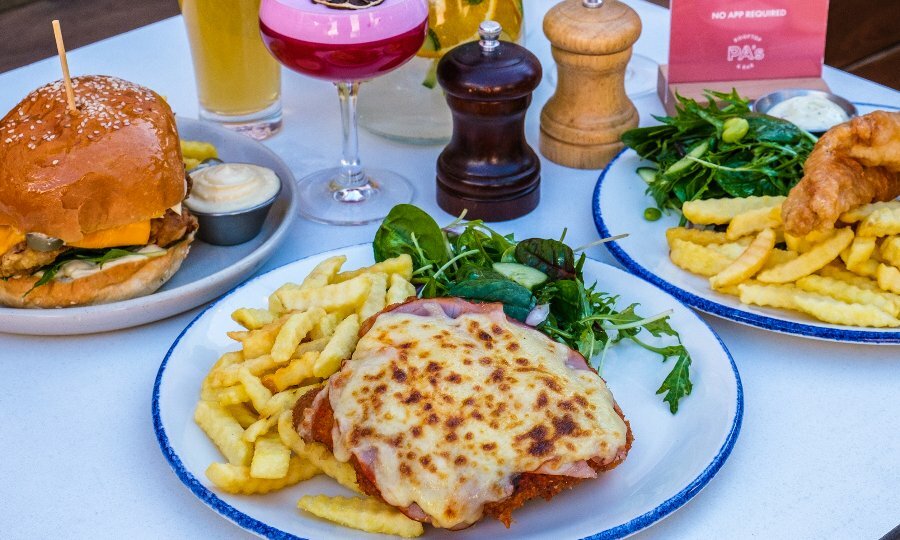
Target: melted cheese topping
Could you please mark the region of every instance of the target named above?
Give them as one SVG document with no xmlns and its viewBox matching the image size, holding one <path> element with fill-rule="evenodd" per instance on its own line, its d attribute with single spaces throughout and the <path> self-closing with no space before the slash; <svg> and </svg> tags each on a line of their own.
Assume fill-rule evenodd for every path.
<svg viewBox="0 0 900 540">
<path fill-rule="evenodd" d="M 626 443 L 626 425 L 614 410 L 614 401 L 603 380 L 591 371 L 574 369 L 567 364 L 569 349 L 537 332 L 508 322 L 500 310 L 493 313 L 469 313 L 452 320 L 435 304 L 431 317 L 391 312 L 380 315 L 369 332 L 360 340 L 353 357 L 330 382 L 329 397 L 335 417 L 334 448 L 337 459 L 348 462 L 352 454 L 371 471 L 382 496 L 389 504 L 403 508 L 415 503 L 431 517 L 433 525 L 448 528 L 471 524 L 481 518 L 485 503 L 504 499 L 514 491 L 513 480 L 518 473 L 534 471 L 544 465 L 557 470 L 568 464 L 597 457 L 602 462 L 610 461 Z"/>
</svg>

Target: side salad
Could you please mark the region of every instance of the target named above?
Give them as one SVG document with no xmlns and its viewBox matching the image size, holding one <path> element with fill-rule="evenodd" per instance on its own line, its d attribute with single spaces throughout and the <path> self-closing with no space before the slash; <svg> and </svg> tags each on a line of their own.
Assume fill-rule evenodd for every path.
<svg viewBox="0 0 900 540">
<path fill-rule="evenodd" d="M 751 112 L 749 100 L 742 98 L 734 90 L 730 93 L 706 91 L 708 103 L 703 105 L 694 100 L 677 96 L 676 116 L 655 117 L 662 125 L 632 129 L 622 134 L 622 141 L 642 158 L 655 162 L 656 167 L 641 167 L 636 171 L 647 184 L 647 191 L 654 199 L 660 210 L 680 209 L 684 202 L 699 199 L 772 195 L 785 195 L 803 176 L 803 165 L 817 140 L 814 136 L 786 120 Z M 646 212 L 648 219 L 659 218 L 659 212 Z"/>
<path fill-rule="evenodd" d="M 673 359 L 674 363 L 658 390 L 674 415 L 678 411 L 679 401 L 691 393 L 690 367 L 692 358 L 669 321 L 670 311 L 647 317 L 637 314 L 637 303 L 619 309 L 617 296 L 598 290 L 596 283 L 586 285 L 582 272 L 586 256 L 564 243 L 565 230 L 560 239 L 531 238 L 517 241 L 512 234 L 503 235 L 488 227 L 481 220 L 463 221 L 464 215 L 442 228 L 424 211 L 412 205 L 399 205 L 394 207 L 378 229 L 373 242 L 374 260 L 379 261 L 405 254 L 413 258 L 413 281 L 421 298 L 454 296 L 477 301 L 502 303 L 508 316 L 535 327 L 554 339 L 576 349 L 601 372 L 606 350 L 617 343 L 628 340 L 659 355 L 663 362 Z M 652 345 L 647 336 L 655 338 L 668 336 L 673 345 Z"/>
</svg>

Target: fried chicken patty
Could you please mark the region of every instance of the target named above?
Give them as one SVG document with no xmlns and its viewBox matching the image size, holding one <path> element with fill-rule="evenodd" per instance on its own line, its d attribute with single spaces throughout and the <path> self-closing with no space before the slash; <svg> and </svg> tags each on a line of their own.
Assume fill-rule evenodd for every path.
<svg viewBox="0 0 900 540">
<path fill-rule="evenodd" d="M 5 253 L 0 256 L 0 279 L 24 275 L 29 275 L 39 268 L 51 264 L 57 257 L 71 248 L 63 248 L 51 251 L 45 252 L 34 250 L 28 247 L 25 241 L 17 243 Z"/>
<path fill-rule="evenodd" d="M 158 245 L 159 247 L 166 248 L 182 239 L 188 234 L 198 229 L 198 223 L 196 217 L 189 212 L 186 207 L 183 207 L 180 214 L 170 209 L 162 217 L 151 220 L 151 228 L 150 237 L 148 243 Z"/>
<path fill-rule="evenodd" d="M 51 251 L 40 251 L 30 248 L 24 240 L 13 246 L 5 253 L 0 256 L 0 279 L 25 276 L 33 274 L 37 270 L 50 264 L 59 257 L 74 248 L 65 247 Z M 175 212 L 170 209 L 161 217 L 151 220 L 151 230 L 148 244 L 154 244 L 166 249 L 197 229 L 198 225 L 196 218 L 184 207 L 180 214 Z"/>
</svg>

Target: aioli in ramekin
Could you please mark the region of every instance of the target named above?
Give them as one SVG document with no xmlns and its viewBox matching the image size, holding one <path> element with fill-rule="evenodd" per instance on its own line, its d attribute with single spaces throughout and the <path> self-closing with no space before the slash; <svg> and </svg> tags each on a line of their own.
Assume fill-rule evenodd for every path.
<svg viewBox="0 0 900 540">
<path fill-rule="evenodd" d="M 207 167 L 191 173 L 193 184 L 190 196 L 184 201 L 192 211 L 208 214 L 228 213 L 255 207 L 273 198 L 279 190 L 280 180 L 273 170 L 261 166 L 242 163 L 225 163 Z"/>
<path fill-rule="evenodd" d="M 840 105 L 824 97 L 817 95 L 800 95 L 777 103 L 767 110 L 766 114 L 786 120 L 809 132 L 823 132 L 838 124 L 848 121 L 849 116 Z"/>
</svg>

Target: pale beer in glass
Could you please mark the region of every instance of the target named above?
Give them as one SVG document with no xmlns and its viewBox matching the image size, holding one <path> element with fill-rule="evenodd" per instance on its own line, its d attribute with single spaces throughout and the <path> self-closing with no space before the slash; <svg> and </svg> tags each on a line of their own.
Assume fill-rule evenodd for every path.
<svg viewBox="0 0 900 540">
<path fill-rule="evenodd" d="M 259 32 L 258 19 L 260 0 L 179 0 L 190 41 L 200 107 L 200 117 L 243 132 L 257 139 L 265 138 L 277 131 L 281 124 L 280 81 L 280 66 L 263 45 Z"/>
</svg>

